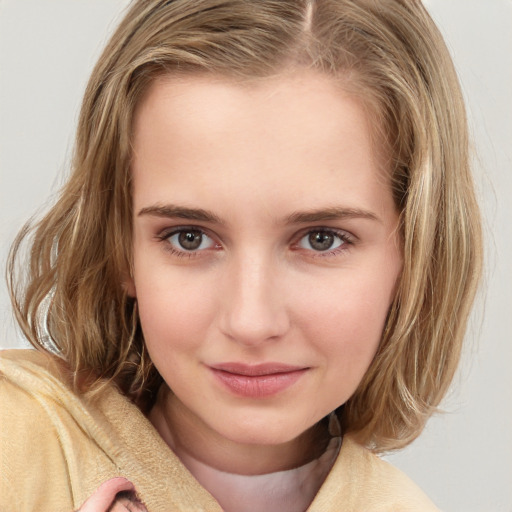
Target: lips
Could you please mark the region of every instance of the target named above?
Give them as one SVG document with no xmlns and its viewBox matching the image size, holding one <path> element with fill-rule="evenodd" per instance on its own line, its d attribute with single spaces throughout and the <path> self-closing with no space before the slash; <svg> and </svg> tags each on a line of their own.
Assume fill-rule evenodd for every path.
<svg viewBox="0 0 512 512">
<path fill-rule="evenodd" d="M 253 398 L 261 398 L 273 396 L 285 390 L 297 382 L 300 378 L 306 374 L 309 368 L 272 362 L 255 365 L 249 365 L 241 363 L 231 362 L 227 363 L 216 364 L 209 367 L 215 378 L 224 389 L 237 396 Z"/>
</svg>

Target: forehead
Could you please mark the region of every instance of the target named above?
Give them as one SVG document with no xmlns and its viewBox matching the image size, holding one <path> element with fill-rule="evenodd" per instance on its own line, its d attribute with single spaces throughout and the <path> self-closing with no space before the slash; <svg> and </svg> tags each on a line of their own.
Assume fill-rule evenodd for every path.
<svg viewBox="0 0 512 512">
<path fill-rule="evenodd" d="M 278 200 L 285 189 L 303 194 L 307 187 L 311 195 L 326 195 L 326 188 L 339 187 L 343 177 L 343 189 L 362 190 L 370 184 L 377 189 L 384 184 L 388 188 L 382 148 L 374 142 L 372 121 L 362 101 L 345 91 L 339 81 L 312 71 L 296 71 L 264 79 L 240 82 L 213 75 L 163 76 L 153 82 L 138 107 L 134 120 L 133 165 L 136 199 L 149 187 L 160 181 L 163 189 L 172 177 L 174 191 L 193 183 L 198 186 L 232 186 L 240 182 L 250 186 L 263 185 L 266 194 Z"/>
<path fill-rule="evenodd" d="M 312 69 L 292 68 L 272 76 L 259 78 L 238 78 L 203 72 L 159 75 L 151 82 L 138 102 L 134 117 L 134 132 L 141 128 L 141 117 L 152 116 L 165 105 L 174 108 L 174 115 L 169 117 L 169 129 L 173 118 L 182 125 L 180 132 L 192 124 L 194 130 L 201 129 L 198 120 L 209 133 L 208 121 L 217 130 L 222 128 L 221 120 L 231 121 L 228 116 L 240 111 L 252 128 L 256 126 L 272 128 L 272 122 L 282 120 L 282 124 L 289 122 L 294 115 L 304 123 L 300 125 L 287 124 L 290 140 L 295 135 L 300 134 L 314 141 L 318 123 L 331 124 L 355 111 L 357 117 L 365 122 L 368 134 L 372 139 L 373 156 L 382 160 L 385 147 L 376 135 L 380 130 L 379 108 L 370 91 L 364 91 L 354 76 L 331 76 Z"/>
</svg>

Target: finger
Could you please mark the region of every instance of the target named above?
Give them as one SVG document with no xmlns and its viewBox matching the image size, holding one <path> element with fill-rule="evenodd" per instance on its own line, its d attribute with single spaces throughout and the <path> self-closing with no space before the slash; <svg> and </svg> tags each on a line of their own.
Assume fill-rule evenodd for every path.
<svg viewBox="0 0 512 512">
<path fill-rule="evenodd" d="M 95 492 L 83 505 L 79 510 L 79 512 L 107 512 L 107 511 L 114 501 L 117 494 L 124 491 L 132 492 L 136 491 L 132 483 L 126 479 L 121 477 L 117 477 L 104 482 Z"/>
</svg>

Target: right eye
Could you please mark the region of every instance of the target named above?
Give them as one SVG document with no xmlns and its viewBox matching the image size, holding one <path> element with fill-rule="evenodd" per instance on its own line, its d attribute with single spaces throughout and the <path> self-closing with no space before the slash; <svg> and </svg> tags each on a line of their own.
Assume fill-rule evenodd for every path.
<svg viewBox="0 0 512 512">
<path fill-rule="evenodd" d="M 185 228 L 181 228 L 175 230 L 168 234 L 162 236 L 162 239 L 167 241 L 173 251 L 184 253 L 189 253 L 198 252 L 203 250 L 215 248 L 216 244 L 213 239 L 208 236 L 201 229 Z"/>
</svg>

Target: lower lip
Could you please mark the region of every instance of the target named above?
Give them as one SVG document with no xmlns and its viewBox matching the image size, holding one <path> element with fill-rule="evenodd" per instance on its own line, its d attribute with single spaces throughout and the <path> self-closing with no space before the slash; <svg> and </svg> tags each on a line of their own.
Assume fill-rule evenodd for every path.
<svg viewBox="0 0 512 512">
<path fill-rule="evenodd" d="M 287 372 L 264 375 L 251 376 L 232 373 L 211 368 L 214 375 L 231 393 L 241 397 L 260 398 L 269 397 L 284 391 L 295 383 L 306 373 L 307 369 L 303 369 Z"/>
</svg>

